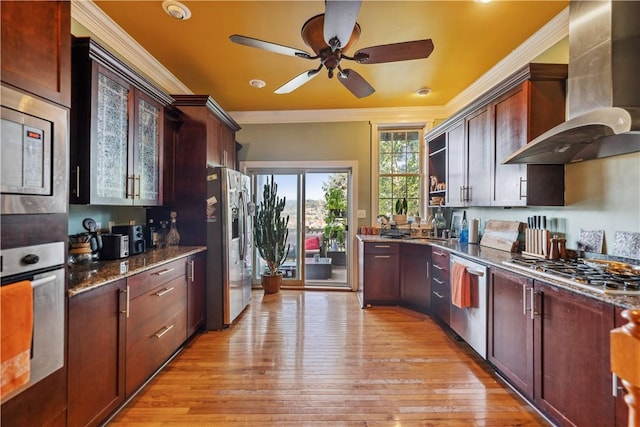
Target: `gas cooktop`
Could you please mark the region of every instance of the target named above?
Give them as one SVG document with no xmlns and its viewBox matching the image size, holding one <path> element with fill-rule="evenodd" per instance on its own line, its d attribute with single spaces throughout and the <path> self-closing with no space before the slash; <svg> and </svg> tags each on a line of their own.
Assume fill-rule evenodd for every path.
<svg viewBox="0 0 640 427">
<path fill-rule="evenodd" d="M 635 268 L 627 265 L 628 268 L 612 268 L 606 264 L 600 265 L 585 259 L 569 260 L 555 260 L 521 257 L 517 257 L 502 263 L 511 267 L 529 272 L 531 274 L 547 278 L 604 294 L 640 296 L 640 268 Z"/>
</svg>

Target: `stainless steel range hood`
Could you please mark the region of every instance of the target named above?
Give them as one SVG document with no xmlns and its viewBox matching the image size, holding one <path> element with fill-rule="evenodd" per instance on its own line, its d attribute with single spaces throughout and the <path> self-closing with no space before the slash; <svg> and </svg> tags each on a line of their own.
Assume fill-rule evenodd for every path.
<svg viewBox="0 0 640 427">
<path fill-rule="evenodd" d="M 536 138 L 506 159 L 503 163 L 562 164 L 640 151 L 640 67 L 640 1 L 570 1 L 569 10 L 568 116 L 568 120 Z"/>
</svg>

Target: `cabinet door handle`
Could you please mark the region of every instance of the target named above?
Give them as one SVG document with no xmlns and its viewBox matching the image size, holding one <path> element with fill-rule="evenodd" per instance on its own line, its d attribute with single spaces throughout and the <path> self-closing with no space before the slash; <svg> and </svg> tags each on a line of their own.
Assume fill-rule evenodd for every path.
<svg viewBox="0 0 640 427">
<path fill-rule="evenodd" d="M 154 294 L 154 295 L 159 297 L 163 296 L 172 291 L 176 288 L 174 287 L 170 287 L 172 288 L 166 288 Z"/>
<path fill-rule="evenodd" d="M 136 198 L 140 199 L 141 197 L 141 175 L 137 175 L 134 179 L 134 198 Z M 138 188 L 137 195 L 136 192 L 135 187 L 135 183 L 137 180 Z"/>
<path fill-rule="evenodd" d="M 523 188 L 523 182 L 526 186 L 527 180 L 525 179 L 522 178 L 524 177 L 519 177 L 519 198 L 520 200 L 527 197 L 525 193 L 524 195 L 522 190 Z"/>
<path fill-rule="evenodd" d="M 175 326 L 173 325 L 169 325 L 171 326 L 166 326 L 164 327 L 154 335 L 156 338 L 160 338 L 168 332 Z"/>
<path fill-rule="evenodd" d="M 125 310 L 124 311 L 120 311 L 121 314 L 125 314 L 127 319 L 128 317 L 129 319 L 129 310 L 130 306 L 129 295 L 129 286 L 126 286 L 126 289 L 121 290 L 120 292 L 126 294 Z"/>
<path fill-rule="evenodd" d="M 192 260 L 187 263 L 189 269 L 188 276 L 188 280 L 189 282 L 193 282 L 195 278 L 195 272 L 194 265 L 195 261 Z"/>
<path fill-rule="evenodd" d="M 444 296 L 440 294 L 436 291 L 433 291 L 433 294 L 437 296 L 437 297 L 442 299 L 443 297 L 444 299 Z"/>
<path fill-rule="evenodd" d="M 383 258 L 387 259 L 391 257 L 388 255 L 375 255 L 374 258 Z"/>
<path fill-rule="evenodd" d="M 530 288 L 530 306 L 531 304 L 530 311 L 530 318 L 533 320 L 535 316 L 536 315 L 541 314 L 535 311 L 535 293 L 534 288 Z"/>
<path fill-rule="evenodd" d="M 527 307 L 527 289 L 526 285 L 523 284 L 522 287 L 522 301 L 523 315 L 525 315 L 526 317 Z"/>
<path fill-rule="evenodd" d="M 460 186 L 459 193 L 459 202 L 463 202 L 464 200 L 464 186 Z"/>
<path fill-rule="evenodd" d="M 374 245 L 374 248 L 390 248 L 390 245 Z"/>
<path fill-rule="evenodd" d="M 445 281 L 441 281 L 434 277 L 433 280 L 439 284 L 443 284 L 444 282 Z"/>
<path fill-rule="evenodd" d="M 153 273 L 154 275 L 161 276 L 175 270 L 175 268 L 169 268 L 171 269 L 166 269 L 159 271 L 155 273 Z"/>
<path fill-rule="evenodd" d="M 127 176 L 126 185 L 126 197 L 124 198 L 135 198 L 135 178 L 132 174 Z M 130 190 L 131 187 L 131 192 Z"/>
<path fill-rule="evenodd" d="M 76 181 L 75 196 L 79 198 L 80 196 L 80 167 L 78 164 L 76 167 Z"/>
<path fill-rule="evenodd" d="M 430 265 L 427 261 L 426 266 L 426 278 L 429 279 L 430 277 Z"/>
</svg>

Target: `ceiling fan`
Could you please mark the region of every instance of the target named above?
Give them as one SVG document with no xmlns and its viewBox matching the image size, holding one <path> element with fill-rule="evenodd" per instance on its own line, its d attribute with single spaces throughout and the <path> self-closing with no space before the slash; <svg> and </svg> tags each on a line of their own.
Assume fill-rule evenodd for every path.
<svg viewBox="0 0 640 427">
<path fill-rule="evenodd" d="M 360 25 L 356 21 L 362 0 L 325 0 L 325 13 L 312 17 L 302 26 L 301 33 L 303 41 L 314 51 L 314 56 L 303 50 L 236 34 L 229 37 L 235 43 L 280 54 L 312 60 L 320 59 L 320 64 L 317 68 L 306 71 L 292 79 L 277 89 L 275 93 L 279 94 L 290 93 L 315 77 L 324 66 L 328 71 L 328 77 L 332 78 L 337 71 L 338 80 L 357 97 L 361 98 L 371 95 L 375 90 L 362 76 L 352 69 L 342 69 L 341 60 L 350 60 L 363 64 L 374 64 L 426 58 L 432 53 L 434 47 L 431 39 L 403 42 L 369 47 L 358 50 L 352 57 L 344 53 L 358 41 L 361 31 Z"/>
</svg>

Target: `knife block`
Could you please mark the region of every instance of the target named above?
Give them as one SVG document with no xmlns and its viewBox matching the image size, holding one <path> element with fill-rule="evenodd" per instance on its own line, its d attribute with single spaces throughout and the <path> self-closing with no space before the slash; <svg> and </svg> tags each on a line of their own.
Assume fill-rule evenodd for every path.
<svg viewBox="0 0 640 427">
<path fill-rule="evenodd" d="M 526 228 L 525 231 L 525 250 L 522 251 L 521 255 L 546 259 L 550 259 L 550 233 L 548 229 Z"/>
</svg>

